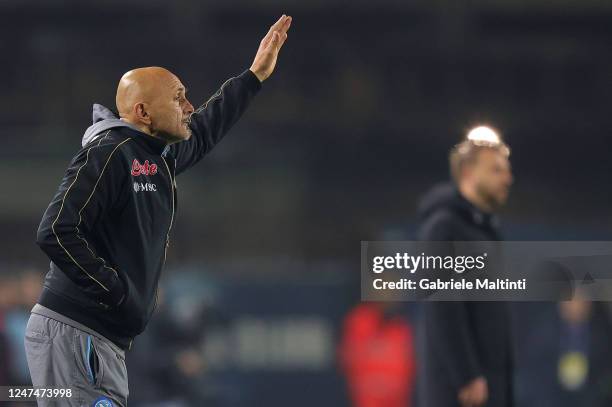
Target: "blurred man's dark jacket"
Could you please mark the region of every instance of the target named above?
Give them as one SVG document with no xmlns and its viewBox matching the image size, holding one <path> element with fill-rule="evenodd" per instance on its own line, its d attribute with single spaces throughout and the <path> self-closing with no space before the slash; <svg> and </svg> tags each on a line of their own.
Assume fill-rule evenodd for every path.
<svg viewBox="0 0 612 407">
<path fill-rule="evenodd" d="M 489 395 L 487 406 L 504 407 L 512 405 L 512 350 L 509 309 L 506 303 L 498 302 L 423 302 L 422 334 L 419 346 L 419 405 L 430 407 L 459 406 L 458 395 L 460 388 L 479 376 L 484 376 L 487 380 Z M 480 210 L 460 195 L 457 189 L 451 184 L 443 184 L 435 187 L 426 194 L 419 206 L 420 222 L 417 239 L 427 241 L 490 241 L 501 240 L 496 218 Z"/>
</svg>

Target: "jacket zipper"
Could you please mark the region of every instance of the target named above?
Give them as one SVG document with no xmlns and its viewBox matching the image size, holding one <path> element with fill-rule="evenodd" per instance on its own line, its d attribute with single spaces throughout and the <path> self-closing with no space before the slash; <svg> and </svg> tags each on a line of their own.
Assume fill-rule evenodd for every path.
<svg viewBox="0 0 612 407">
<path fill-rule="evenodd" d="M 175 192 L 175 177 L 171 172 L 167 163 L 164 157 L 162 155 L 162 160 L 163 160 L 168 172 L 170 178 L 171 184 L 171 193 L 172 213 L 170 223 L 167 234 L 164 252 L 164 260 L 162 266 L 162 270 L 165 265 L 166 260 L 167 256 L 167 250 L 169 246 L 169 239 L 170 233 L 173 223 L 175 208 L 174 196 Z M 157 306 L 158 300 L 158 294 L 159 288 L 157 285 L 156 289 L 154 306 L 152 312 L 153 314 Z"/>
<path fill-rule="evenodd" d="M 167 250 L 169 245 L 169 238 L 173 223 L 175 207 L 174 197 L 175 189 L 175 182 L 174 178 L 166 161 L 162 155 L 162 160 L 163 160 L 169 175 L 171 182 L 171 193 L 172 213 L 170 223 L 167 234 L 164 255 L 164 261 L 163 265 L 165 265 L 166 258 L 167 254 Z"/>
</svg>

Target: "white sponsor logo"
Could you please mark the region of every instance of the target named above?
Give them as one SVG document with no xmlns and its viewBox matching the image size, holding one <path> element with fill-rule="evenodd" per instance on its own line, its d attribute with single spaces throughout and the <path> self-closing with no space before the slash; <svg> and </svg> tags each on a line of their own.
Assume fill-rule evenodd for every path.
<svg viewBox="0 0 612 407">
<path fill-rule="evenodd" d="M 133 184 L 133 188 L 135 192 L 142 192 L 140 191 L 149 192 L 157 192 L 157 189 L 156 184 L 150 183 L 144 183 L 134 182 Z"/>
</svg>

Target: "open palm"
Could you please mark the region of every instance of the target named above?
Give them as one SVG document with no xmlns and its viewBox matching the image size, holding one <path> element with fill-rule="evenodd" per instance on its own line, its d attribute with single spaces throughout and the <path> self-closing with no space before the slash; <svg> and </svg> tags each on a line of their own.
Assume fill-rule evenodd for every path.
<svg viewBox="0 0 612 407">
<path fill-rule="evenodd" d="M 289 30 L 292 20 L 291 16 L 282 15 L 278 21 L 270 27 L 269 31 L 261 41 L 257 52 L 250 69 L 258 78 L 262 82 L 271 75 L 275 68 L 279 52 L 287 38 L 287 31 Z"/>
</svg>

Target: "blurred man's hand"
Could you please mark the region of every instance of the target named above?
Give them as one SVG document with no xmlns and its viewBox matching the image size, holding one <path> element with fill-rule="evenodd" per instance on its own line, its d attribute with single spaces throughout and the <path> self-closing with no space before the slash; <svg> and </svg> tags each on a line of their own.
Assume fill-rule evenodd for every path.
<svg viewBox="0 0 612 407">
<path fill-rule="evenodd" d="M 488 388 L 486 380 L 484 377 L 480 376 L 470 382 L 462 388 L 460 390 L 458 394 L 458 398 L 460 402 L 463 407 L 478 407 L 483 406 L 486 402 L 488 398 Z"/>
<path fill-rule="evenodd" d="M 261 42 L 258 50 L 250 69 L 258 78 L 262 82 L 270 76 L 274 70 L 279 52 L 287 38 L 287 33 L 292 21 L 292 17 L 284 15 L 274 24 L 273 24 L 268 32 Z"/>
</svg>

